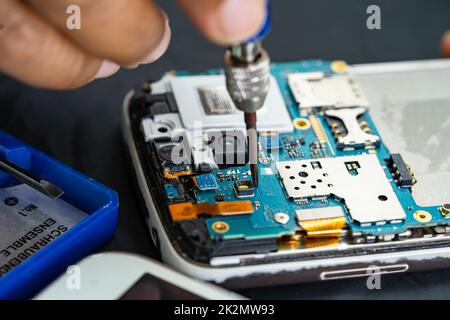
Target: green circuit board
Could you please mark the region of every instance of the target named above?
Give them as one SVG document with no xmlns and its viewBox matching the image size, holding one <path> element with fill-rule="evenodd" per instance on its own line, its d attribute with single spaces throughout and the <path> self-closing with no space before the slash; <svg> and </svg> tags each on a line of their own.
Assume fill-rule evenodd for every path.
<svg viewBox="0 0 450 320">
<path fill-rule="evenodd" d="M 171 217 L 175 223 L 187 219 L 200 219 L 212 241 L 274 239 L 301 235 L 311 238 L 356 238 L 367 242 L 399 240 L 400 235 L 408 237 L 417 230 L 423 230 L 430 227 L 447 225 L 448 204 L 422 207 L 415 203 L 411 190 L 417 181 L 411 168 L 405 163 L 400 155 L 390 153 L 370 116 L 370 102 L 364 101 L 364 94 L 346 71 L 346 64 L 340 61 L 311 60 L 291 63 L 272 64 L 271 70 L 290 118 L 291 130 L 259 130 L 258 142 L 259 150 L 259 186 L 252 186 L 248 164 L 200 166 L 190 157 L 190 163 L 168 165 L 167 156 L 158 157 L 159 170 L 163 173 L 160 180 L 168 212 L 178 212 Z M 152 151 L 157 153 L 175 140 L 172 135 L 171 141 L 151 138 L 145 139 L 154 145 Z M 216 76 L 222 74 L 222 70 L 211 70 L 202 76 Z M 191 78 L 192 74 L 179 71 L 174 78 Z M 181 113 L 180 100 L 175 93 L 174 103 L 178 105 L 174 113 Z M 241 204 L 248 209 L 242 212 L 232 209 L 233 204 Z M 181 215 L 184 209 L 190 212 L 184 219 Z M 184 127 L 185 118 L 181 117 L 180 125 Z M 211 129 L 206 127 L 203 137 Z M 149 117 L 152 125 L 156 118 Z M 222 132 L 232 129 L 223 127 Z M 232 152 L 239 153 L 237 146 Z M 160 148 L 154 143 L 164 145 Z"/>
</svg>

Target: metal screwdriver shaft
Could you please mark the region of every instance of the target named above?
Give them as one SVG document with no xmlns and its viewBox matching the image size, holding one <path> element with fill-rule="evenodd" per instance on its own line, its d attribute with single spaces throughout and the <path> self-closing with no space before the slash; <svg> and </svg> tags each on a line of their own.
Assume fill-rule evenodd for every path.
<svg viewBox="0 0 450 320">
<path fill-rule="evenodd" d="M 258 186 L 258 150 L 256 122 L 256 112 L 247 112 L 244 114 L 249 143 L 249 154 L 250 168 L 254 186 Z"/>
<path fill-rule="evenodd" d="M 249 141 L 249 155 L 252 178 L 255 186 L 258 184 L 258 150 L 256 124 L 256 111 L 262 107 L 269 89 L 270 81 L 270 60 L 268 54 L 262 47 L 260 41 L 249 41 L 248 43 L 233 46 L 228 49 L 225 55 L 225 67 L 226 83 L 227 89 L 237 109 L 244 111 L 244 115 Z"/>
<path fill-rule="evenodd" d="M 5 159 L 0 159 L 0 171 L 3 171 L 14 177 L 20 181 L 34 188 L 44 194 L 54 199 L 57 199 L 65 193 L 63 191 L 51 183 L 41 178 L 34 175 L 28 171 L 21 168 Z"/>
<path fill-rule="evenodd" d="M 234 45 L 228 48 L 225 54 L 225 68 L 226 84 L 227 90 L 233 101 L 237 109 L 243 111 L 245 120 L 248 138 L 248 147 L 251 173 L 254 185 L 257 186 L 258 182 L 258 150 L 256 118 L 256 111 L 262 107 L 269 90 L 270 80 L 270 60 L 267 52 L 262 47 L 261 41 L 268 33 L 270 29 L 271 20 L 270 1 L 266 0 L 266 15 L 264 23 L 258 33 L 243 43 Z"/>
</svg>

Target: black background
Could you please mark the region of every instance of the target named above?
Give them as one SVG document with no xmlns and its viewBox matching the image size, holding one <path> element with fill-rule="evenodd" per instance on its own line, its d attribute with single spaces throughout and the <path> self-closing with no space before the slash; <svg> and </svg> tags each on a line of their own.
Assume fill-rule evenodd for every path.
<svg viewBox="0 0 450 320">
<path fill-rule="evenodd" d="M 79 90 L 62 92 L 33 89 L 0 74 L 0 105 L 3 113 L 0 119 L 0 128 L 12 134 L 93 178 L 116 190 L 120 196 L 120 210 L 117 233 L 114 239 L 106 246 L 105 250 L 131 251 L 153 257 L 157 256 L 140 215 L 132 183 L 129 165 L 124 155 L 120 129 L 121 104 L 126 91 L 147 79 L 157 79 L 166 71 L 176 69 L 188 70 L 193 72 L 222 66 L 224 49 L 208 42 L 189 23 L 173 0 L 158 1 L 169 15 L 173 34 L 171 46 L 165 56 L 156 63 L 133 70 L 123 70 L 111 78 L 94 82 Z M 343 59 L 351 63 L 359 63 L 436 58 L 441 57 L 439 41 L 445 30 L 450 29 L 450 0 L 396 0 L 376 1 L 354 0 L 273 0 L 273 29 L 265 44 L 274 61 L 290 61 L 313 58 L 328 59 Z M 338 298 L 450 298 L 450 269 L 382 278 L 382 290 L 368 290 L 363 279 L 345 281 L 285 286 L 267 289 L 248 289 L 241 292 L 252 298 L 313 298 L 317 299 Z M 366 9 L 371 3 L 381 6 L 382 30 L 369 31 L 366 27 Z"/>
</svg>

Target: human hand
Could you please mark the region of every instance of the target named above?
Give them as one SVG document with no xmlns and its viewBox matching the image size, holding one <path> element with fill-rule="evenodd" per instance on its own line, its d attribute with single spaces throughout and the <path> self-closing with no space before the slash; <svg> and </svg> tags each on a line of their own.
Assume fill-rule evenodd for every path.
<svg viewBox="0 0 450 320">
<path fill-rule="evenodd" d="M 450 30 L 446 32 L 442 38 L 442 40 L 441 44 L 442 50 L 444 54 L 445 55 L 449 57 L 450 57 Z"/>
<path fill-rule="evenodd" d="M 62 89 L 77 88 L 98 78 L 108 77 L 118 71 L 120 67 L 131 68 L 157 60 L 167 49 L 171 36 L 168 18 L 159 7 L 150 0 L 0 0 L 0 71 L 31 85 L 44 88 Z M 265 11 L 264 0 L 178 0 L 179 4 L 201 32 L 212 41 L 221 44 L 231 44 L 241 41 L 257 32 L 263 22 Z M 67 15 L 66 10 L 69 5 L 78 5 L 81 10 L 81 30 L 69 30 L 66 25 Z"/>
</svg>

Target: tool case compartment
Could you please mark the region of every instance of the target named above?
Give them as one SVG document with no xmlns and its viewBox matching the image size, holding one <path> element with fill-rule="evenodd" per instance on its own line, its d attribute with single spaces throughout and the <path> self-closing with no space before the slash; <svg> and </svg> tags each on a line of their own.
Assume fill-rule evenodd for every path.
<svg viewBox="0 0 450 320">
<path fill-rule="evenodd" d="M 115 231 L 118 211 L 118 196 L 114 191 L 26 144 L 4 132 L 0 130 L 0 157 L 55 185 L 65 192 L 60 199 L 86 214 L 84 218 L 52 241 L 40 248 L 27 258 L 15 260 L 11 263 L 15 266 L 8 271 L 0 274 L 0 299 L 21 299 L 30 298 L 62 272 L 69 266 L 100 247 L 112 238 Z M 19 181 L 4 172 L 0 171 L 0 189 L 22 184 Z M 0 254 L 5 256 L 11 253 L 12 249 L 0 248 Z M 0 198 L 0 203 L 6 200 Z"/>
</svg>

